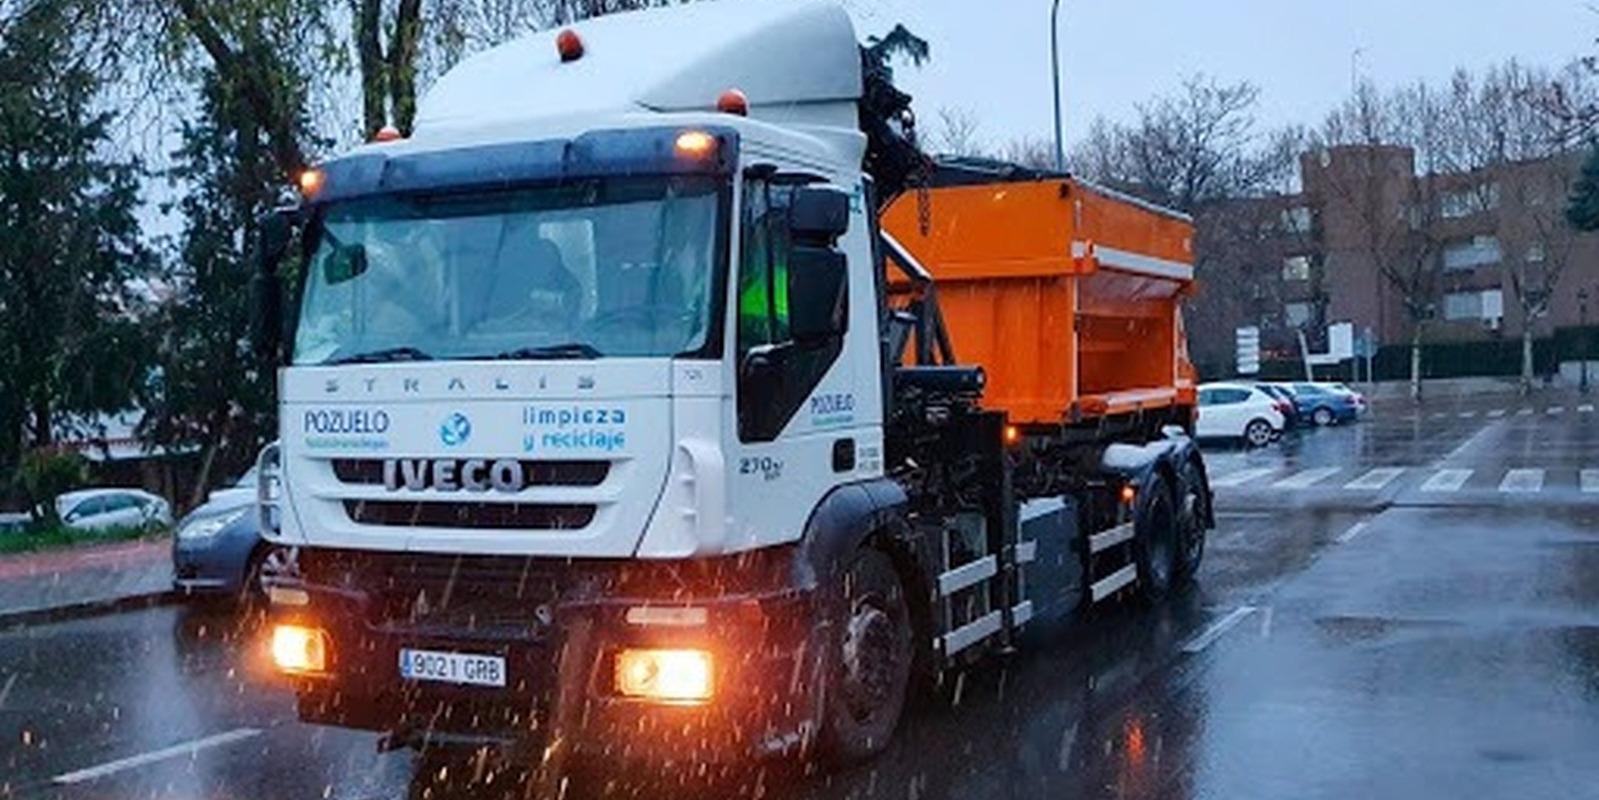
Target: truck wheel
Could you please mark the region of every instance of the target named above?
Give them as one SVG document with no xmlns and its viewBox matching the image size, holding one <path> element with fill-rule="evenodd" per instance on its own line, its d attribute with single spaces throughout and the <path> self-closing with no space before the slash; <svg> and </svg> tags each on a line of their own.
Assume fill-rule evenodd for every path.
<svg viewBox="0 0 1599 800">
<path fill-rule="evenodd" d="M 1145 597 L 1151 600 L 1163 599 L 1176 581 L 1179 564 L 1179 521 L 1169 481 L 1160 471 L 1152 472 L 1149 482 L 1139 489 L 1135 518 L 1134 552 L 1138 570 L 1139 585 Z"/>
<path fill-rule="evenodd" d="M 1248 446 L 1257 448 L 1267 446 L 1272 441 L 1273 430 L 1269 422 L 1263 419 L 1254 419 L 1245 427 L 1244 438 Z"/>
<path fill-rule="evenodd" d="M 853 762 L 875 755 L 888 745 L 903 711 L 912 664 L 911 621 L 903 586 L 887 554 L 877 550 L 863 547 L 843 574 L 841 618 L 835 651 L 831 654 L 821 742 L 824 754 L 840 762 Z"/>
<path fill-rule="evenodd" d="M 1178 505 L 1178 543 L 1177 578 L 1180 583 L 1190 580 L 1197 574 L 1202 560 L 1206 536 L 1206 522 L 1209 518 L 1209 498 L 1202 468 L 1195 461 L 1185 461 L 1180 468 L 1179 490 L 1181 495 Z"/>
</svg>

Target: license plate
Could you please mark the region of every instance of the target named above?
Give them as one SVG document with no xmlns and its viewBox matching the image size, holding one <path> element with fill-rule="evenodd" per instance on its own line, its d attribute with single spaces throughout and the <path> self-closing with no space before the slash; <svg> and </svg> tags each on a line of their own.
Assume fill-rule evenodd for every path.
<svg viewBox="0 0 1599 800">
<path fill-rule="evenodd" d="M 495 687 L 506 687 L 506 666 L 504 658 L 497 656 L 414 649 L 400 650 L 399 659 L 399 671 L 403 679 Z"/>
</svg>

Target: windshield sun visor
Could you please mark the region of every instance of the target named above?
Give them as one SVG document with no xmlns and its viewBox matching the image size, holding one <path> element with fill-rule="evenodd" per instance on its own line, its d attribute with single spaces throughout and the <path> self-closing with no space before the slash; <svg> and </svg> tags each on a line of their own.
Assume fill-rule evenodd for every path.
<svg viewBox="0 0 1599 800">
<path fill-rule="evenodd" d="M 326 178 L 313 203 L 317 204 L 376 194 L 489 189 L 571 178 L 620 175 L 731 174 L 738 160 L 738 135 L 734 129 L 721 127 L 693 128 L 712 137 L 716 146 L 688 155 L 677 144 L 687 128 L 675 126 L 644 129 L 593 131 L 569 140 L 546 140 L 403 154 L 367 153 L 329 162 L 322 168 Z"/>
</svg>

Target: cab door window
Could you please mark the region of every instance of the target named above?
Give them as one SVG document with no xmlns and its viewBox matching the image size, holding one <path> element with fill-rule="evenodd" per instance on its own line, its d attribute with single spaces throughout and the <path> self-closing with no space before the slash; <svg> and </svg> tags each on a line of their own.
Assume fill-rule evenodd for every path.
<svg viewBox="0 0 1599 800">
<path fill-rule="evenodd" d="M 842 351 L 841 337 L 821 344 L 801 345 L 793 340 L 790 325 L 789 287 L 791 246 L 790 210 L 794 193 L 805 181 L 779 177 L 745 179 L 737 289 L 738 424 L 741 442 L 772 442 L 801 407 Z"/>
</svg>

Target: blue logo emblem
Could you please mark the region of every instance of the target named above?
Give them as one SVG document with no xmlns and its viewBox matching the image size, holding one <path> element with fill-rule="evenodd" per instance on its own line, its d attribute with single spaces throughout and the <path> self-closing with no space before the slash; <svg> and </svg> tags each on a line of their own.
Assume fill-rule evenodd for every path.
<svg viewBox="0 0 1599 800">
<path fill-rule="evenodd" d="M 469 439 L 471 432 L 471 424 L 468 418 L 459 411 L 448 416 L 441 425 L 439 430 L 440 438 L 444 445 L 454 447 L 463 444 Z"/>
</svg>

